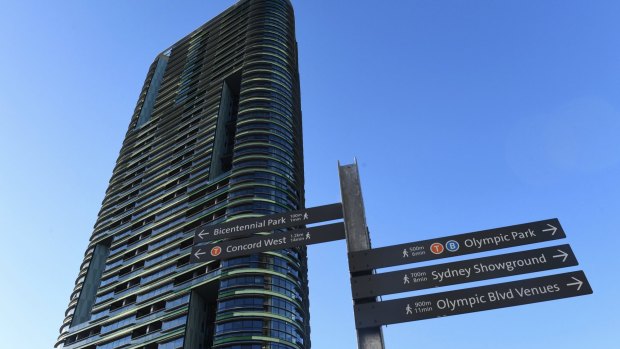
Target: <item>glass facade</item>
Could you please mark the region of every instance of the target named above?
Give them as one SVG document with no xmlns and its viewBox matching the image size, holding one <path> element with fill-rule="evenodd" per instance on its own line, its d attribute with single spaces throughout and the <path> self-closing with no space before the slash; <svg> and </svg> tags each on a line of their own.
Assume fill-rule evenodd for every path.
<svg viewBox="0 0 620 349">
<path fill-rule="evenodd" d="M 299 83 L 293 9 L 288 0 L 242 0 L 160 54 L 150 67 L 100 210 L 61 328 L 55 348 L 88 349 L 133 348 L 148 349 L 301 349 L 310 348 L 306 254 L 305 248 L 280 250 L 232 259 L 198 264 L 189 264 L 194 229 L 204 224 L 215 224 L 237 218 L 278 213 L 302 208 L 304 202 L 303 157 Z"/>
</svg>

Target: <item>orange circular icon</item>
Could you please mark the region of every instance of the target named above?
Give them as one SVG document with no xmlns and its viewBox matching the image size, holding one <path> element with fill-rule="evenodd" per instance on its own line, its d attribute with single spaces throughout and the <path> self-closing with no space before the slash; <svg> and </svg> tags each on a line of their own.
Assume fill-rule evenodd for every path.
<svg viewBox="0 0 620 349">
<path fill-rule="evenodd" d="M 217 246 L 216 246 L 212 248 L 210 252 L 211 256 L 216 257 L 220 255 L 222 250 L 221 251 L 221 247 Z"/>
<path fill-rule="evenodd" d="M 440 243 L 433 243 L 430 247 L 432 253 L 435 254 L 441 254 L 444 250 L 444 246 Z"/>
</svg>

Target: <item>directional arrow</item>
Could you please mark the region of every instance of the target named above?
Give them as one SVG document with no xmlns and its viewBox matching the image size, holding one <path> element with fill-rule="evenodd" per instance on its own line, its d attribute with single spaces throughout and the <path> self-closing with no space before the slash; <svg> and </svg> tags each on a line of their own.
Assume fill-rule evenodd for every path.
<svg viewBox="0 0 620 349">
<path fill-rule="evenodd" d="M 561 254 L 552 256 L 554 258 L 558 258 L 562 257 L 563 258 L 562 262 L 566 262 L 566 258 L 570 255 L 565 252 L 559 249 L 557 249 L 558 253 L 559 251 L 560 253 Z"/>
<path fill-rule="evenodd" d="M 209 235 L 209 233 L 204 231 L 206 230 L 203 228 L 198 235 L 201 238 L 199 239 L 204 239 L 204 237 Z"/>
<path fill-rule="evenodd" d="M 206 252 L 202 252 L 202 251 L 203 250 L 199 249 L 195 252 L 194 256 L 198 259 L 200 259 L 200 256 L 206 254 Z"/>
<path fill-rule="evenodd" d="M 550 228 L 542 230 L 543 232 L 552 231 L 551 235 L 554 236 L 558 228 L 550 224 L 548 224 L 546 225 L 550 227 Z"/>
<path fill-rule="evenodd" d="M 576 281 L 577 282 L 567 284 L 567 286 L 577 286 L 577 291 L 579 291 L 584 283 L 580 280 L 574 277 L 571 277 L 572 279 Z"/>
</svg>

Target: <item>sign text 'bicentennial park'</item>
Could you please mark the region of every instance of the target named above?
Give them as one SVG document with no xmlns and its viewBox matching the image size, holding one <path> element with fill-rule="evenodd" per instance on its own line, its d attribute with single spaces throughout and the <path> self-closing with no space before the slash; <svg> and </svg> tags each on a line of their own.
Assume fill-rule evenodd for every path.
<svg viewBox="0 0 620 349">
<path fill-rule="evenodd" d="M 342 203 L 333 204 L 276 214 L 258 217 L 244 218 L 231 221 L 215 225 L 203 225 L 195 230 L 194 243 L 199 243 L 230 238 L 245 237 L 257 232 L 266 232 L 281 228 L 296 226 L 339 219 L 343 217 L 342 208 Z"/>
</svg>

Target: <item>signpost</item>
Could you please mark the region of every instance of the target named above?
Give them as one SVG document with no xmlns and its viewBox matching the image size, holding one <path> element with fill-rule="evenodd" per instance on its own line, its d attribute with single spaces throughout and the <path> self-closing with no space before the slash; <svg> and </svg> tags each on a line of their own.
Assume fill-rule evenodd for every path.
<svg viewBox="0 0 620 349">
<path fill-rule="evenodd" d="M 241 256 L 248 255 L 255 253 L 282 249 L 337 240 L 345 238 L 344 224 L 341 222 L 304 229 L 298 229 L 285 232 L 233 240 L 210 244 L 193 246 L 191 256 L 191 262 L 204 262 Z"/>
<path fill-rule="evenodd" d="M 349 260 L 350 271 L 354 272 L 431 260 L 500 249 L 541 242 L 565 238 L 565 234 L 557 218 L 487 230 L 403 244 L 349 253 Z"/>
<path fill-rule="evenodd" d="M 385 349 L 381 326 L 386 325 L 495 309 L 591 294 L 592 290 L 584 273 L 580 271 L 392 300 L 377 302 L 378 296 L 550 270 L 577 265 L 577 259 L 568 244 L 376 274 L 375 269 L 465 255 L 561 239 L 567 237 L 557 218 L 372 249 L 365 214 L 357 164 L 339 166 L 342 204 L 338 203 L 260 217 L 243 218 L 217 225 L 205 225 L 196 229 L 190 260 L 193 264 L 343 239 L 346 235 L 358 344 L 358 349 Z M 343 222 L 267 234 L 254 234 L 334 220 L 344 218 Z"/>
<path fill-rule="evenodd" d="M 358 344 L 358 349 L 385 349 L 381 326 L 391 324 L 469 313 L 591 294 L 592 290 L 583 272 L 579 271 L 458 290 L 377 302 L 377 296 L 518 275 L 578 265 L 576 257 L 568 244 L 407 269 L 376 274 L 376 269 L 464 255 L 562 239 L 567 237 L 558 219 L 551 219 L 468 233 L 372 249 L 365 216 L 357 165 L 339 166 L 351 280 Z"/>
<path fill-rule="evenodd" d="M 529 273 L 566 267 L 578 265 L 578 263 L 569 244 L 500 255 L 442 264 L 357 277 L 351 279 L 353 294 L 354 298 L 364 298 L 451 285 Z"/>
<path fill-rule="evenodd" d="M 406 298 L 373 303 L 355 305 L 355 314 L 356 328 L 360 329 L 377 327 L 383 325 L 414 321 L 508 307 L 592 294 L 592 290 L 583 271 L 565 273 L 504 283 Z"/>
<path fill-rule="evenodd" d="M 271 231 L 276 229 L 333 220 L 343 218 L 342 205 L 338 203 L 333 204 L 265 216 L 239 219 L 216 225 L 204 225 L 196 229 L 194 239 L 194 243 L 198 243 L 231 238 L 246 237 L 254 233 Z"/>
</svg>

